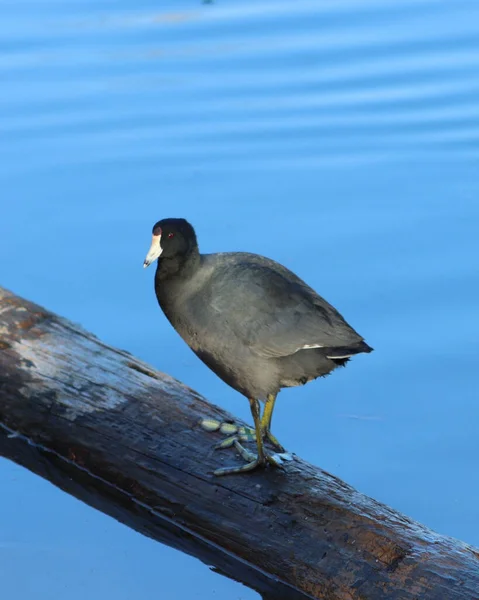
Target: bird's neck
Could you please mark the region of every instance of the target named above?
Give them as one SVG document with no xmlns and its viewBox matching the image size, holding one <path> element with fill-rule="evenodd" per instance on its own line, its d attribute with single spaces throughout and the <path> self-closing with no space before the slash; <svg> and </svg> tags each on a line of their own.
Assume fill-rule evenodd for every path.
<svg viewBox="0 0 479 600">
<path fill-rule="evenodd" d="M 200 257 L 198 247 L 190 249 L 188 253 L 180 256 L 168 257 L 161 257 L 159 258 L 155 277 L 156 281 L 174 280 L 177 281 L 189 279 L 198 268 L 200 261 Z"/>
</svg>

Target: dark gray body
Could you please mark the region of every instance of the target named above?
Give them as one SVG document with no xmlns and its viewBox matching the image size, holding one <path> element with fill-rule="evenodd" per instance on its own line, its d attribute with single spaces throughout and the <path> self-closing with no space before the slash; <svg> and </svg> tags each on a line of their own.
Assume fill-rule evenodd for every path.
<svg viewBox="0 0 479 600">
<path fill-rule="evenodd" d="M 195 256 L 188 269 L 164 280 L 161 275 L 161 258 L 159 263 L 155 280 L 155 289 L 159 304 L 172 325 L 197 355 L 221 378 L 232 387 L 248 397 L 264 400 L 270 394 L 275 394 L 283 387 L 297 386 L 329 373 L 339 365 L 344 364 L 352 354 L 372 351 L 360 335 L 351 328 L 337 311 L 299 278 L 283 266 L 267 258 L 252 254 L 236 252 Z M 323 347 L 304 349 L 303 346 L 319 346 Z"/>
</svg>

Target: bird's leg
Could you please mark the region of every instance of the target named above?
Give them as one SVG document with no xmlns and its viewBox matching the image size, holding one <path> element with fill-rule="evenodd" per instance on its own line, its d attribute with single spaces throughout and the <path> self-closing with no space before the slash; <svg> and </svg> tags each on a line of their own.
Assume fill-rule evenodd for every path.
<svg viewBox="0 0 479 600">
<path fill-rule="evenodd" d="M 281 453 L 284 453 L 285 451 L 284 447 L 280 444 L 276 437 L 272 434 L 270 429 L 271 427 L 272 416 L 274 408 L 277 395 L 275 394 L 269 394 L 266 401 L 265 406 L 261 420 L 261 426 L 263 437 L 269 440 L 274 447 Z"/>
<path fill-rule="evenodd" d="M 268 462 L 272 465 L 277 467 L 282 465 L 282 461 L 280 457 L 276 455 L 272 456 L 265 454 L 263 444 L 263 434 L 261 425 L 259 400 L 255 399 L 249 399 L 252 414 L 254 422 L 257 448 L 257 455 L 255 456 L 251 453 L 242 447 L 238 441 L 233 442 L 243 459 L 251 461 L 244 465 L 239 467 L 224 468 L 218 469 L 213 473 L 218 476 L 241 473 L 251 471 L 259 467 L 263 466 Z"/>
<path fill-rule="evenodd" d="M 215 445 L 215 449 L 222 449 L 236 446 L 236 443 L 254 442 L 256 438 L 255 428 L 240 425 L 230 422 L 222 422 L 215 419 L 207 418 L 203 418 L 200 422 L 201 427 L 209 432 L 214 432 L 219 431 L 223 434 L 229 436 Z M 261 420 L 261 427 L 263 439 L 267 440 L 281 453 L 286 453 L 285 449 L 271 432 L 271 422 L 277 394 L 268 394 Z"/>
</svg>

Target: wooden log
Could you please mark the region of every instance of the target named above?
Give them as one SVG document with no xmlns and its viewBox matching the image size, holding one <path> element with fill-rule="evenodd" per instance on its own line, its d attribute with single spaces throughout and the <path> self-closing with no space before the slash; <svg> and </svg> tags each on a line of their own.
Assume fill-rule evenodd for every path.
<svg viewBox="0 0 479 600">
<path fill-rule="evenodd" d="M 207 416 L 229 421 L 232 417 L 180 383 L 124 352 L 108 346 L 76 325 L 0 288 L 0 453 L 48 479 L 61 488 L 146 535 L 192 554 L 231 578 L 241 580 L 270 600 L 307 598 L 335 600 L 479 600 L 479 551 L 468 545 L 436 533 L 351 488 L 345 482 L 297 458 L 282 471 L 273 469 L 215 479 L 213 470 L 234 460 L 234 452 L 211 450 L 216 434 L 206 434 L 198 425 L 199 418 Z"/>
</svg>

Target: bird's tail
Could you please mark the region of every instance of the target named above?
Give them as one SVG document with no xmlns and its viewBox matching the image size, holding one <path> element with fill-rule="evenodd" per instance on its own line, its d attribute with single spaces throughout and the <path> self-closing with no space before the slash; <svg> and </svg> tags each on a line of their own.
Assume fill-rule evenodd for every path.
<svg viewBox="0 0 479 600">
<path fill-rule="evenodd" d="M 344 346 L 324 349 L 326 355 L 328 359 L 336 360 L 347 359 L 356 354 L 363 353 L 368 353 L 373 351 L 373 348 L 368 345 L 365 341 L 361 341 L 358 343 L 347 346 Z"/>
</svg>

